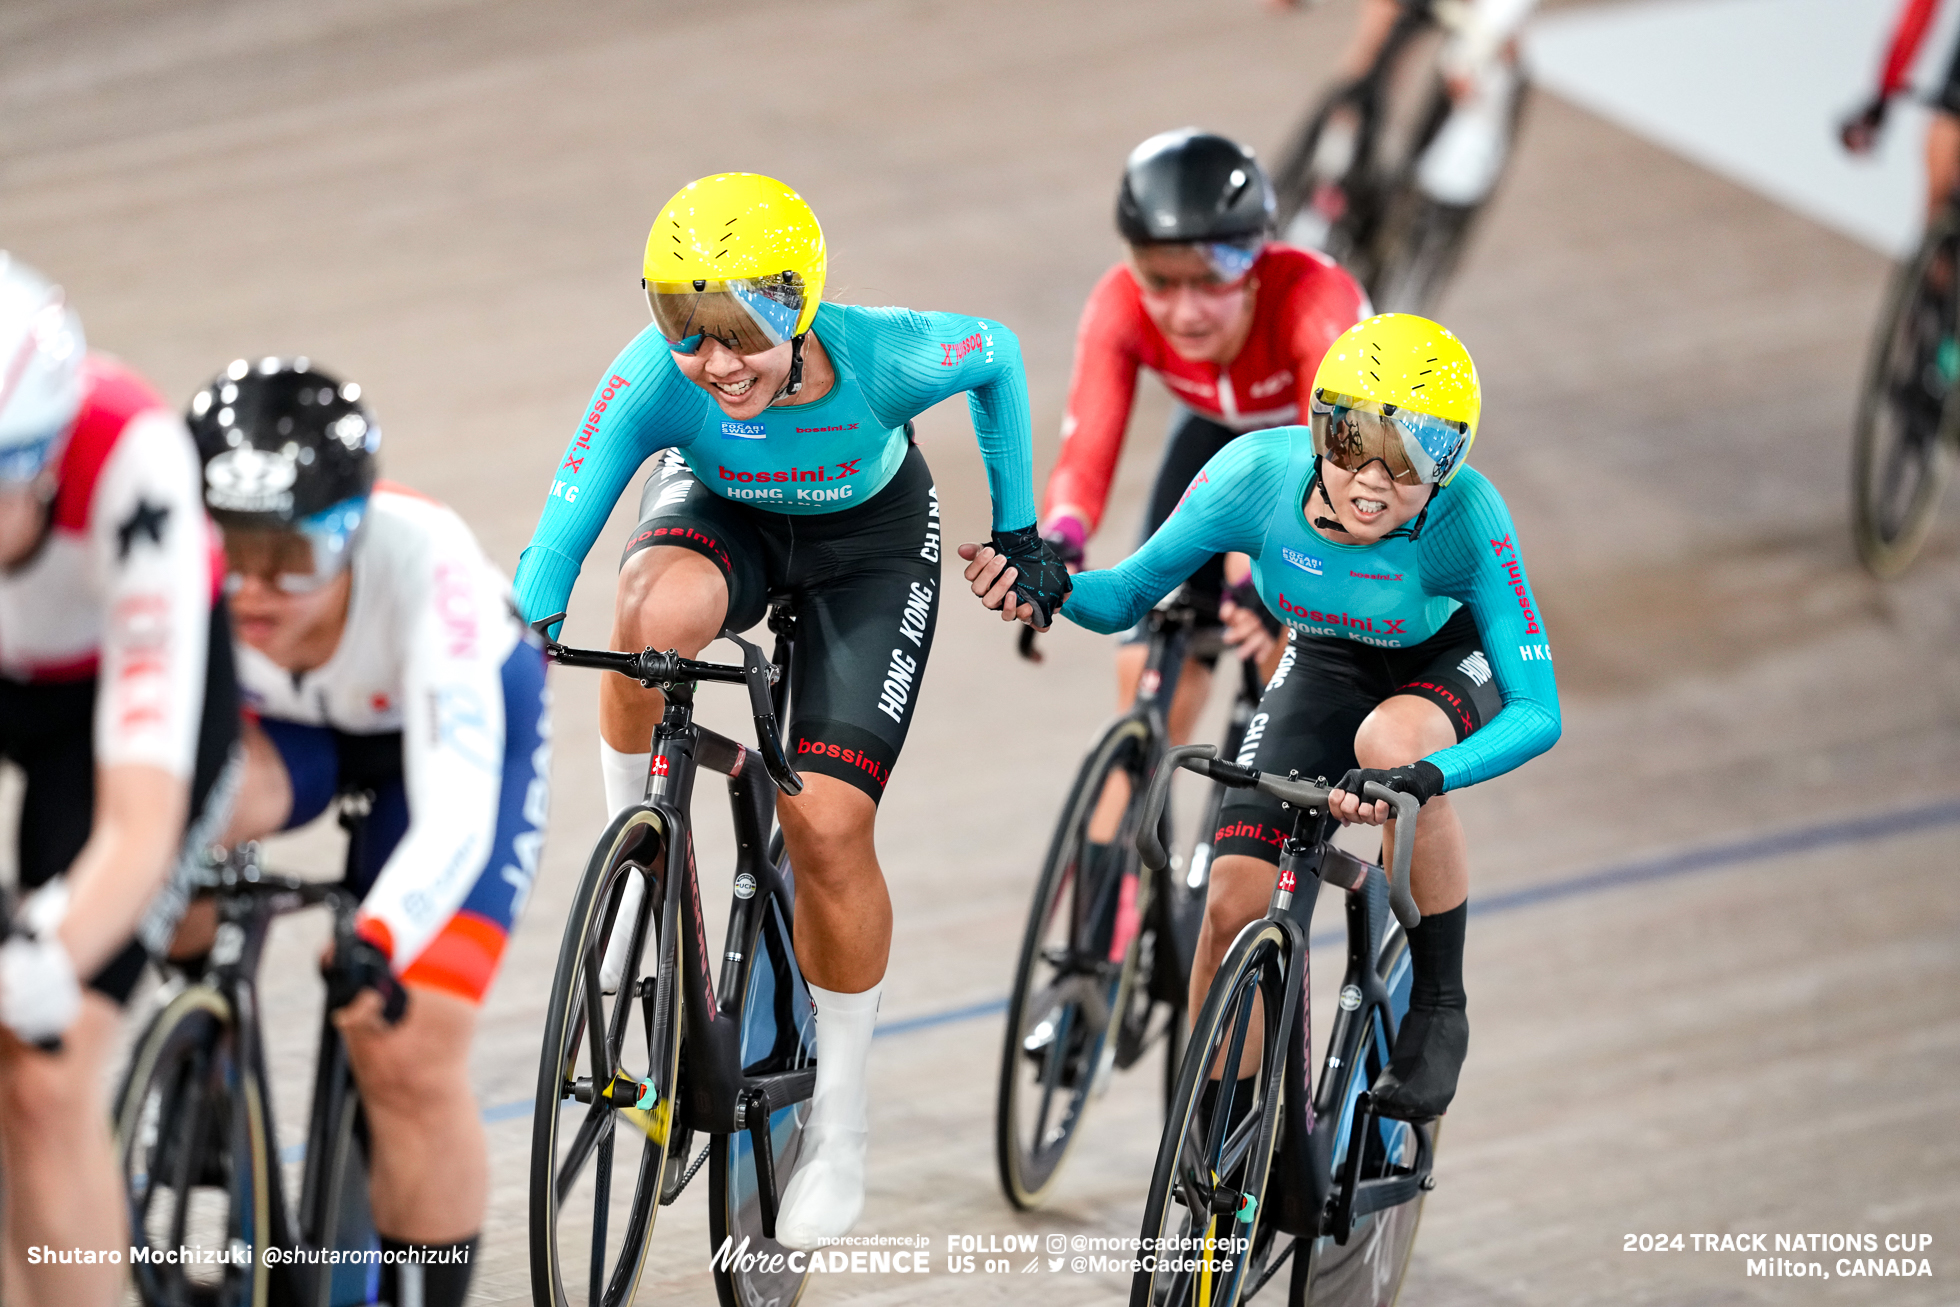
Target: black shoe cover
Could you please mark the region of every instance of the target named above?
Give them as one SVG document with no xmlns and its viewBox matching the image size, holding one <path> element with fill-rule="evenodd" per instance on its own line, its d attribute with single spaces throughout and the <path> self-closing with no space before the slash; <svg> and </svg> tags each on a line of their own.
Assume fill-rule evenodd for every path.
<svg viewBox="0 0 1960 1307">
<path fill-rule="evenodd" d="M 1468 1034 L 1467 1013 L 1459 1008 L 1412 1007 L 1405 1017 L 1395 1042 L 1390 1065 L 1376 1078 L 1372 1091 L 1379 1115 L 1410 1121 L 1426 1121 L 1441 1115 L 1455 1096 L 1458 1076 L 1467 1053 Z"/>
</svg>

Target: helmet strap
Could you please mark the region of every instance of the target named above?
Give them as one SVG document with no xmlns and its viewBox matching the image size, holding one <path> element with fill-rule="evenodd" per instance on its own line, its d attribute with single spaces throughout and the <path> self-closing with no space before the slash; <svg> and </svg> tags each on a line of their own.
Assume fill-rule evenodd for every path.
<svg viewBox="0 0 1960 1307">
<path fill-rule="evenodd" d="M 791 365 L 785 384 L 772 398 L 771 403 L 798 394 L 803 386 L 803 368 L 804 362 L 803 349 L 806 332 L 798 334 L 792 337 Z"/>
<path fill-rule="evenodd" d="M 1408 523 L 1385 534 L 1381 539 L 1386 540 L 1403 537 L 1413 541 L 1418 538 L 1436 495 L 1442 487 L 1438 484 L 1430 486 L 1430 494 L 1419 513 Z M 1318 461 L 1305 493 L 1305 503 L 1309 504 L 1317 488 L 1330 513 L 1336 512 L 1321 476 Z M 1348 528 L 1335 517 L 1315 517 L 1310 519 L 1312 526 L 1348 532 Z"/>
</svg>

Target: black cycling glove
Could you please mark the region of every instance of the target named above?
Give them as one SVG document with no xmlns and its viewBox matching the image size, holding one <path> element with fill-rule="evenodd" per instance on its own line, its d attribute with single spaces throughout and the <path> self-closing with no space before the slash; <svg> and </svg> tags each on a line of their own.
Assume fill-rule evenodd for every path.
<svg viewBox="0 0 1960 1307">
<path fill-rule="evenodd" d="M 1020 602 L 1031 603 L 1035 610 L 1035 626 L 1046 628 L 1072 588 L 1067 568 L 1052 546 L 1038 535 L 1033 524 L 1017 531 L 992 531 L 992 546 L 1018 573 L 1013 588 Z"/>
<path fill-rule="evenodd" d="M 321 967 L 327 988 L 327 1007 L 330 1012 L 337 1012 L 355 1000 L 364 989 L 374 989 L 383 999 L 383 1018 L 391 1026 L 399 1023 L 405 1013 L 408 995 L 406 990 L 394 975 L 388 958 L 372 942 L 356 937 L 350 947 L 336 950 L 334 957 Z"/>
<path fill-rule="evenodd" d="M 1367 801 L 1362 788 L 1371 781 L 1398 792 L 1415 796 L 1421 804 L 1443 793 L 1445 784 L 1443 775 L 1439 768 L 1425 760 L 1410 765 L 1387 770 L 1357 768 L 1349 770 L 1335 787 Z"/>
</svg>

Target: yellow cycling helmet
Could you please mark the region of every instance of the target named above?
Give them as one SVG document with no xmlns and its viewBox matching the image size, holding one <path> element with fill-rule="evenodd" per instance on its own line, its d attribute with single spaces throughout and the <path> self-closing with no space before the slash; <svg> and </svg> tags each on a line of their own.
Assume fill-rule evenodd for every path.
<svg viewBox="0 0 1960 1307">
<path fill-rule="evenodd" d="M 696 180 L 678 192 L 656 216 L 645 247 L 643 284 L 655 323 L 678 352 L 691 353 L 710 335 L 742 355 L 761 352 L 809 330 L 825 283 L 826 259 L 823 232 L 812 210 L 797 192 L 778 180 L 754 173 L 722 173 Z"/>
<path fill-rule="evenodd" d="M 1476 367 L 1462 343 L 1440 324 L 1412 314 L 1384 313 L 1361 321 L 1342 334 L 1328 349 L 1315 375 L 1310 422 L 1317 453 L 1336 466 L 1353 471 L 1379 459 L 1394 480 L 1409 485 L 1446 484 L 1463 464 L 1475 439 L 1482 401 Z"/>
</svg>

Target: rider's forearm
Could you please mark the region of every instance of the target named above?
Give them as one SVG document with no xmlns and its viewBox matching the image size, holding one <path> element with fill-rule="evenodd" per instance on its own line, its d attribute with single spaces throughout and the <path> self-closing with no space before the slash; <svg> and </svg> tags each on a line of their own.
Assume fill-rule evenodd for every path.
<svg viewBox="0 0 1960 1307">
<path fill-rule="evenodd" d="M 1031 420 L 1025 374 L 1018 340 L 1005 326 L 988 323 L 982 336 L 992 375 L 969 390 L 969 406 L 978 443 L 986 466 L 995 530 L 1018 530 L 1036 522 L 1033 488 Z"/>
<path fill-rule="evenodd" d="M 130 941 L 146 908 L 175 862 L 181 845 L 188 808 L 188 782 L 161 769 L 138 763 L 101 768 L 97 774 L 95 811 L 88 840 L 68 871 L 69 905 L 58 934 L 79 976 L 92 976 Z"/>
</svg>

